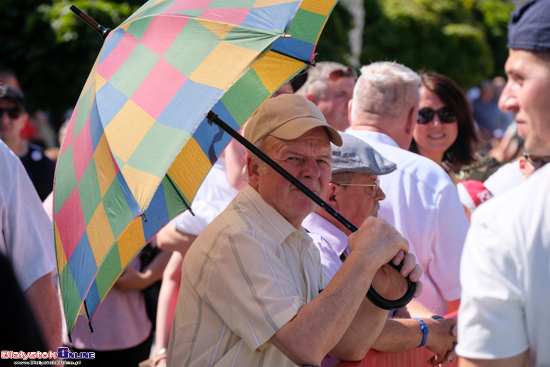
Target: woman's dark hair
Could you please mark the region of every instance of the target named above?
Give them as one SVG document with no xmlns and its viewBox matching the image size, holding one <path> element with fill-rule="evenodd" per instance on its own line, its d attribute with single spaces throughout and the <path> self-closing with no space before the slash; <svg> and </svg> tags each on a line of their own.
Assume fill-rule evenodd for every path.
<svg viewBox="0 0 550 367">
<path fill-rule="evenodd" d="M 425 88 L 437 95 L 444 105 L 451 109 L 457 117 L 458 129 L 458 135 L 455 141 L 445 152 L 443 158 L 443 163 L 451 169 L 455 171 L 463 166 L 472 164 L 477 160 L 476 155 L 479 141 L 474 124 L 472 109 L 462 89 L 450 78 L 440 74 L 432 72 L 420 72 L 421 82 L 420 86 Z M 413 138 L 409 151 L 419 153 L 417 145 Z"/>
</svg>

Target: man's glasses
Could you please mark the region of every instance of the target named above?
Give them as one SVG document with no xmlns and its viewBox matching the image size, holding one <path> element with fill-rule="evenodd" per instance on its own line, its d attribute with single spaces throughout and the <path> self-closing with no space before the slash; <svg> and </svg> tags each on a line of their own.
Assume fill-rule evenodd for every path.
<svg viewBox="0 0 550 367">
<path fill-rule="evenodd" d="M 373 189 L 373 197 L 375 197 L 377 192 L 380 187 L 380 180 L 378 177 L 374 184 L 354 184 L 348 183 L 350 184 L 342 183 L 335 183 L 333 182 L 334 185 L 341 186 L 349 186 L 368 187 L 372 187 Z"/>
<path fill-rule="evenodd" d="M 357 76 L 355 69 L 351 67 L 347 67 L 346 69 L 341 69 L 335 70 L 329 73 L 326 77 L 328 79 L 332 81 L 335 81 L 343 77 L 353 77 L 355 80 Z"/>
<path fill-rule="evenodd" d="M 444 107 L 436 111 L 430 108 L 423 108 L 419 110 L 418 114 L 417 123 L 420 124 L 428 124 L 433 120 L 436 113 L 442 123 L 452 123 L 456 121 L 457 117 L 453 111 L 446 107 Z"/>
<path fill-rule="evenodd" d="M 550 162 L 550 155 L 542 156 L 536 156 L 529 154 L 524 154 L 523 156 L 528 160 L 533 167 L 537 170 L 544 166 L 546 164 Z"/>
<path fill-rule="evenodd" d="M 9 117 L 13 119 L 14 119 L 18 118 L 21 114 L 21 110 L 20 109 L 16 107 L 8 108 L 4 108 L 0 107 L 0 119 L 3 115 L 5 111 Z"/>
</svg>

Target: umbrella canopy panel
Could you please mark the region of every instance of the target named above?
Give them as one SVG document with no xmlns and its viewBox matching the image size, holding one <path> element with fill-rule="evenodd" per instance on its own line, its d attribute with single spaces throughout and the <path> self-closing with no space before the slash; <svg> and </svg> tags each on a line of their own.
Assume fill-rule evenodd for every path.
<svg viewBox="0 0 550 367">
<path fill-rule="evenodd" d="M 149 1 L 109 35 L 94 65 L 75 108 L 59 157 L 54 188 L 54 224 L 59 278 L 68 331 L 72 329 L 84 301 L 88 317 L 92 316 L 118 277 L 138 251 L 170 220 L 189 206 L 205 176 L 230 140 L 230 136 L 204 118 L 211 109 L 237 130 L 271 94 L 313 60 L 314 47 L 327 18 L 335 4 L 335 0 L 286 1 L 282 0 L 180 0 L 176 1 Z M 287 33 L 292 38 L 280 38 Z"/>
</svg>

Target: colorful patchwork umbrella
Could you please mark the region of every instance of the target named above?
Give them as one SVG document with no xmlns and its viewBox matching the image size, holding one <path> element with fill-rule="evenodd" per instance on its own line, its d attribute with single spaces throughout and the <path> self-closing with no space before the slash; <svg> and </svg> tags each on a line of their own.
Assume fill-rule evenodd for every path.
<svg viewBox="0 0 550 367">
<path fill-rule="evenodd" d="M 169 220 L 188 208 L 204 178 L 232 137 L 204 117 L 211 111 L 237 130 L 275 90 L 313 61 L 315 46 L 322 29 L 337 0 L 150 0 L 109 34 L 82 91 L 71 119 L 58 161 L 54 190 L 54 227 L 59 280 L 68 331 L 72 330 L 83 305 L 87 317 L 91 319 L 113 284 L 134 256 Z"/>
</svg>

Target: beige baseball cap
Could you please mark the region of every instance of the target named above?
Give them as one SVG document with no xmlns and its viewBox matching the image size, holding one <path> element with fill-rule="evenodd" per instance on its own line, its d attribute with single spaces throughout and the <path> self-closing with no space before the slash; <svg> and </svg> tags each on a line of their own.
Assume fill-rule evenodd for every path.
<svg viewBox="0 0 550 367">
<path fill-rule="evenodd" d="M 245 131 L 245 138 L 254 144 L 269 135 L 280 139 L 289 140 L 293 140 L 298 138 L 310 130 L 317 127 L 325 127 L 331 142 L 338 146 L 342 146 L 342 139 L 338 131 L 328 124 L 322 113 L 315 104 L 300 95 L 292 94 L 284 94 L 273 98 L 269 99 L 263 103 L 255 114 L 251 117 L 246 126 Z"/>
</svg>

